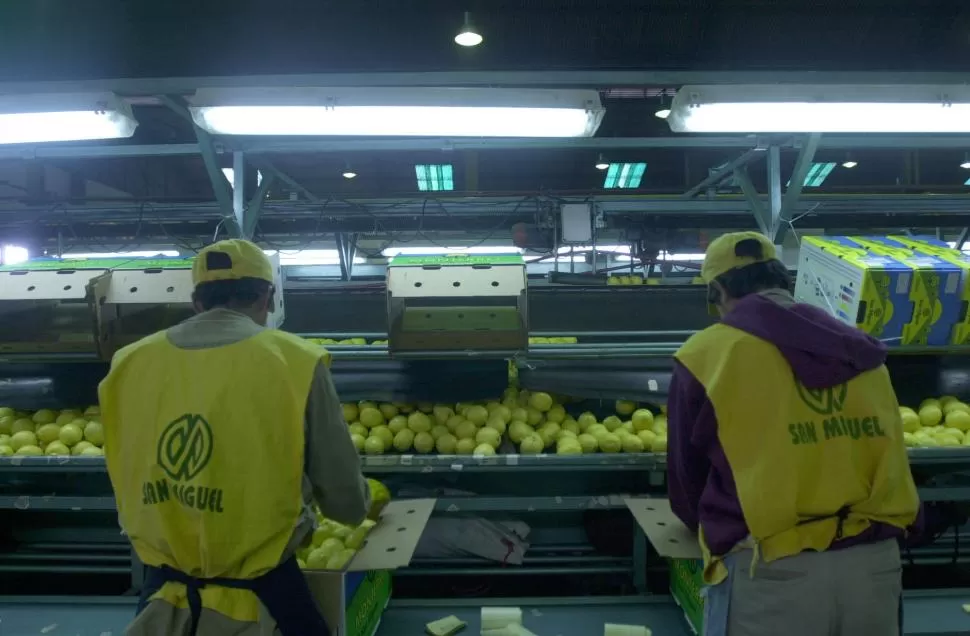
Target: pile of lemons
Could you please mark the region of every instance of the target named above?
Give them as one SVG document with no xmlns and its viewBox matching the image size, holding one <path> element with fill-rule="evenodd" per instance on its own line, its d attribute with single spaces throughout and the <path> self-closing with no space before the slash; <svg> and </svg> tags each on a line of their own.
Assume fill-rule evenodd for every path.
<svg viewBox="0 0 970 636">
<path fill-rule="evenodd" d="M 970 446 L 970 406 L 953 396 L 925 399 L 916 410 L 903 406 L 899 408 L 903 426 L 905 444 L 911 447 L 949 447 Z"/>
<path fill-rule="evenodd" d="M 495 454 L 512 417 L 511 410 L 497 402 L 447 404 L 419 403 L 380 403 L 364 402 L 343 404 L 344 419 L 348 422 L 351 438 L 358 451 L 370 455 L 378 455 L 392 450 L 403 453 L 413 451 L 419 454 L 433 453 L 487 456 Z"/>
<path fill-rule="evenodd" d="M 536 344 L 574 344 L 578 343 L 578 337 L 529 337 L 527 342 L 531 345 Z"/>
<path fill-rule="evenodd" d="M 342 339 L 339 340 L 330 338 L 305 338 L 306 341 L 316 344 L 323 345 L 353 345 L 357 346 L 370 345 L 388 345 L 388 340 L 374 340 L 368 343 L 365 338 L 354 337 L 356 338 Z"/>
<path fill-rule="evenodd" d="M 100 419 L 100 410 L 98 406 L 91 406 L 84 409 L 65 409 L 59 411 L 44 409 L 33 412 L 16 411 L 6 407 L 0 407 L 0 456 L 70 456 L 103 456 L 104 431 Z"/>
<path fill-rule="evenodd" d="M 300 569 L 342 570 L 349 564 L 363 545 L 368 535 L 377 525 L 381 511 L 391 499 L 390 491 L 384 484 L 374 479 L 368 479 L 367 482 L 370 493 L 372 506 L 367 519 L 357 526 L 349 526 L 327 519 L 316 507 L 317 526 L 314 530 L 310 544 L 297 552 L 297 561 Z"/>
<path fill-rule="evenodd" d="M 297 551 L 297 561 L 300 569 L 321 570 L 343 570 L 354 558 L 372 529 L 376 526 L 376 522 L 370 519 L 366 519 L 356 527 L 344 525 L 324 517 L 317 510 L 318 524 L 312 535 L 311 545 Z"/>
<path fill-rule="evenodd" d="M 543 392 L 533 392 L 509 387 L 501 398 L 485 402 L 472 402 L 453 404 L 364 402 L 343 404 L 343 411 L 354 445 L 361 454 L 378 455 L 390 452 L 428 454 L 487 456 L 495 455 L 506 438 L 523 454 L 554 452 L 565 455 L 601 452 L 610 453 L 667 452 L 667 419 L 662 412 L 657 414 L 630 401 L 616 401 L 616 414 L 599 421 L 593 413 L 586 412 L 573 419 L 564 406 L 564 400 Z"/>
<path fill-rule="evenodd" d="M 514 398 L 520 406 L 513 413 L 513 419 L 509 426 L 509 437 L 522 454 L 539 454 L 554 449 L 557 454 L 574 455 L 600 452 L 619 453 L 667 452 L 667 423 L 665 414 L 655 414 L 649 409 L 641 408 L 634 402 L 622 400 L 615 403 L 616 415 L 607 416 L 601 423 L 592 412 L 584 412 L 575 419 L 568 415 L 563 406 L 546 393 L 510 390 L 506 391 L 506 399 Z"/>
<path fill-rule="evenodd" d="M 646 284 L 644 277 L 640 275 L 610 275 L 607 279 L 607 285 L 613 286 L 616 285 L 641 285 Z"/>
</svg>

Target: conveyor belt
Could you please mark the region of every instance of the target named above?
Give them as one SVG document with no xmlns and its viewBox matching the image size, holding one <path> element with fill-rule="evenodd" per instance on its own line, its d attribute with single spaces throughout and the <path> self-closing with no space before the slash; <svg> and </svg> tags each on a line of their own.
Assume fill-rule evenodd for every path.
<svg viewBox="0 0 970 636">
<path fill-rule="evenodd" d="M 478 635 L 480 610 L 483 604 L 523 607 L 524 625 L 541 636 L 600 636 L 605 622 L 648 625 L 657 636 L 688 636 L 690 632 L 678 607 L 667 597 L 586 597 L 571 599 L 520 599 L 392 601 L 382 620 L 375 636 L 422 636 L 424 625 L 434 619 L 453 614 L 470 623 L 463 634 Z M 120 636 L 133 615 L 136 599 L 129 597 L 0 597 L 0 632 L 5 636 L 48 635 L 69 634 L 73 636 Z M 970 589 L 905 593 L 905 636 L 964 636 L 970 632 L 970 615 L 962 610 L 962 604 L 970 602 Z"/>
<path fill-rule="evenodd" d="M 430 621 L 453 614 L 469 624 L 462 633 L 471 636 L 481 633 L 480 612 L 482 605 L 501 606 L 520 606 L 523 612 L 523 626 L 540 636 L 602 636 L 605 622 L 624 624 L 647 625 L 656 636 L 689 636 L 691 632 L 678 606 L 668 597 L 649 598 L 585 597 L 557 599 L 490 599 L 477 602 L 473 600 L 392 602 L 380 624 L 376 636 L 417 636 L 424 633 L 424 626 Z"/>
</svg>

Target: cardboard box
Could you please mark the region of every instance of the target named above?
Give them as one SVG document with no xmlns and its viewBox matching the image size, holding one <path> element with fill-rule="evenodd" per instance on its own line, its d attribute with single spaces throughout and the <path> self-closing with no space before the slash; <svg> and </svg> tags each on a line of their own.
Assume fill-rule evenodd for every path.
<svg viewBox="0 0 970 636">
<path fill-rule="evenodd" d="M 391 502 L 385 507 L 378 522 L 357 554 L 344 571 L 305 571 L 309 587 L 334 636 L 372 636 L 390 597 L 390 571 L 408 565 L 435 505 L 435 499 L 416 499 Z"/>
<path fill-rule="evenodd" d="M 891 236 L 886 237 L 918 252 L 935 256 L 959 268 L 961 272 L 961 278 L 959 286 L 959 309 L 950 336 L 949 344 L 961 345 L 970 344 L 970 296 L 970 256 L 950 247 L 947 243 L 933 237 L 926 237 Z"/>
<path fill-rule="evenodd" d="M 704 596 L 700 593 L 704 586 L 703 575 L 703 561 L 699 559 L 668 559 L 670 570 L 670 587 L 671 595 L 681 608 L 691 628 L 695 634 L 703 634 L 704 616 Z"/>
<path fill-rule="evenodd" d="M 903 328 L 902 344 L 914 345 L 945 345 L 951 343 L 953 327 L 961 318 L 962 291 L 961 282 L 964 272 L 961 266 L 928 251 L 914 249 L 892 237 L 850 237 L 873 253 L 889 256 L 911 267 L 914 274 L 909 296 L 913 304 L 912 318 Z"/>
<path fill-rule="evenodd" d="M 855 326 L 874 337 L 896 344 L 901 344 L 904 327 L 912 317 L 912 303 L 909 298 L 913 275 L 912 268 L 888 256 L 871 253 L 863 247 L 846 237 L 806 237 L 802 239 L 795 293 L 796 301 L 816 306 L 838 319 Z"/>
<path fill-rule="evenodd" d="M 391 573 L 385 570 L 362 573 L 348 573 L 345 579 L 345 597 L 350 599 L 345 610 L 345 620 L 346 636 L 371 636 L 375 634 L 383 613 L 389 602 L 391 595 Z"/>
</svg>

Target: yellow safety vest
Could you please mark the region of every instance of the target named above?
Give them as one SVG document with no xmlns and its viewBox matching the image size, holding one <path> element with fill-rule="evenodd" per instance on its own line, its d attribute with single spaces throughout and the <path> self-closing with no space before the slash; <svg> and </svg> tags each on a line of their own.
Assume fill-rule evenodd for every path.
<svg viewBox="0 0 970 636">
<path fill-rule="evenodd" d="M 329 362 L 329 355 L 322 349 L 283 332 L 268 330 L 234 344 L 209 349 L 181 349 L 170 343 L 163 331 L 119 351 L 99 389 L 105 432 L 104 448 L 108 472 L 115 492 L 121 523 L 140 559 L 150 567 L 166 565 L 195 577 L 251 579 L 277 567 L 301 514 L 305 408 L 315 370 L 320 361 Z M 208 586 L 201 591 L 203 606 L 240 621 L 257 621 L 260 605 L 251 591 Z M 162 599 L 178 607 L 187 607 L 185 585 L 167 582 L 152 600 Z"/>
<path fill-rule="evenodd" d="M 843 539 L 860 534 L 874 521 L 905 529 L 916 520 L 919 503 L 902 438 L 902 424 L 886 367 L 880 366 L 836 387 L 811 391 L 798 382 L 784 357 L 773 344 L 721 323 L 694 335 L 675 356 L 705 388 L 718 420 L 718 437 L 732 471 L 744 517 L 758 558 L 771 561 L 808 550 L 826 551 L 836 538 L 839 522 L 835 515 L 845 505 L 849 512 L 842 525 Z M 699 537 L 705 557 L 705 581 L 718 583 L 727 575 L 719 555 L 711 555 L 703 541 L 703 527 Z"/>
</svg>

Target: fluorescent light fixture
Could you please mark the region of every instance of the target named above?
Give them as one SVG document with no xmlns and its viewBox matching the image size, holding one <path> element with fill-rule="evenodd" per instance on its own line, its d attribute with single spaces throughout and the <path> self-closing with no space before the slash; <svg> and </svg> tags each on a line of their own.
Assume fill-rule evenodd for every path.
<svg viewBox="0 0 970 636">
<path fill-rule="evenodd" d="M 672 103 L 669 124 L 674 132 L 720 133 L 970 133 L 970 86 L 958 85 L 944 86 L 922 85 L 896 86 L 869 85 L 716 85 L 712 86 L 685 86 L 679 90 Z"/>
<path fill-rule="evenodd" d="M 385 136 L 588 137 L 595 133 L 605 112 L 596 91 L 544 89 L 434 88 L 327 88 L 255 89 L 199 89 L 189 106 L 195 123 L 208 132 L 216 134 L 249 135 Z"/>
<path fill-rule="evenodd" d="M 138 126 L 128 105 L 113 94 L 54 94 L 36 95 L 12 95 L 0 96 L 0 144 L 33 143 L 124 138 L 131 137 Z"/>
<path fill-rule="evenodd" d="M 9 265 L 18 264 L 29 260 L 29 254 L 27 248 L 21 246 L 11 245 L 6 245 L 2 247 L 2 261 L 4 265 Z"/>
<path fill-rule="evenodd" d="M 234 185 L 234 168 L 222 168 L 221 170 L 224 175 L 229 183 L 230 187 Z M 261 171 L 257 171 L 256 175 L 257 177 L 257 187 L 261 185 L 262 179 L 262 175 Z"/>
<path fill-rule="evenodd" d="M 297 266 L 322 265 L 336 265 L 340 263 L 339 251 L 335 250 L 318 249 L 320 250 L 297 250 L 291 251 L 279 250 L 280 265 Z M 361 264 L 366 263 L 366 259 L 356 255 L 353 259 L 354 264 Z"/>
<path fill-rule="evenodd" d="M 473 246 L 469 247 L 447 246 L 410 246 L 408 247 L 390 247 L 382 250 L 382 255 L 386 257 L 391 257 L 403 255 L 440 255 L 460 253 L 469 254 L 522 254 L 522 249 L 510 246 Z"/>
<path fill-rule="evenodd" d="M 859 163 L 853 160 L 847 160 L 842 163 L 842 167 L 849 169 L 851 169 L 857 166 L 858 164 Z"/>
<path fill-rule="evenodd" d="M 813 163 L 810 168 L 803 182 L 803 187 L 818 187 L 822 185 L 825 180 L 834 169 L 837 164 L 833 162 L 825 163 Z M 786 186 L 790 186 L 790 179 Z"/>
<path fill-rule="evenodd" d="M 453 166 L 450 164 L 417 164 L 415 168 L 418 189 L 421 191 L 449 191 L 454 190 L 454 185 Z"/>
<path fill-rule="evenodd" d="M 670 253 L 662 251 L 659 252 L 656 260 L 659 262 L 685 262 L 700 263 L 704 261 L 705 255 L 702 253 Z M 628 255 L 618 255 L 615 260 L 622 262 L 627 262 L 633 259 Z"/>
<path fill-rule="evenodd" d="M 469 12 L 465 12 L 463 26 L 460 32 L 455 36 L 454 41 L 459 45 L 465 47 L 473 47 L 483 43 L 483 37 L 474 26 L 471 21 L 471 16 Z"/>
<path fill-rule="evenodd" d="M 644 173 L 647 167 L 647 163 L 610 163 L 603 185 L 604 189 L 631 189 L 639 187 Z"/>
<path fill-rule="evenodd" d="M 61 256 L 62 259 L 89 259 L 112 258 L 139 258 L 162 257 L 170 257 L 174 258 L 179 256 L 179 252 L 175 250 L 157 250 L 153 251 L 139 251 L 117 252 L 79 253 L 66 253 Z"/>
<path fill-rule="evenodd" d="M 628 254 L 630 251 L 630 247 L 625 245 L 599 245 L 595 246 L 597 252 L 605 253 L 607 252 L 621 254 Z M 591 252 L 594 247 L 591 245 L 576 245 L 574 246 L 561 246 L 558 250 L 558 254 L 568 254 L 571 252 L 577 253 L 584 252 Z"/>
<path fill-rule="evenodd" d="M 964 183 L 965 186 L 970 186 L 970 178 L 968 178 Z"/>
</svg>

